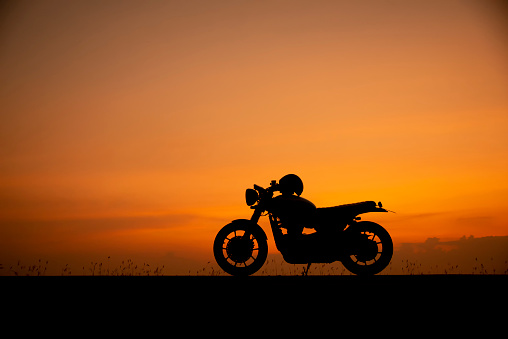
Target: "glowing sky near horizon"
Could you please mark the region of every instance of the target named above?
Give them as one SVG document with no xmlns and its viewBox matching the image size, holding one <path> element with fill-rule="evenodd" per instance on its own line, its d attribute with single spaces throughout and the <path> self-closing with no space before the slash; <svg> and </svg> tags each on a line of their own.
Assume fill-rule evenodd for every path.
<svg viewBox="0 0 508 339">
<path fill-rule="evenodd" d="M 209 258 L 214 235 L 228 220 L 251 217 L 242 195 L 254 183 L 264 186 L 288 173 L 296 173 L 305 181 L 303 196 L 321 207 L 366 200 L 377 200 L 396 213 L 363 217 L 384 224 L 397 243 L 436 237 L 455 240 L 464 235 L 508 235 L 505 213 L 508 208 L 508 32 L 502 16 L 507 12 L 497 1 L 172 1 L 21 1 L 4 4 L 0 18 L 0 237 L 0 257 L 77 256 L 137 253 L 173 254 L 191 258 Z"/>
</svg>

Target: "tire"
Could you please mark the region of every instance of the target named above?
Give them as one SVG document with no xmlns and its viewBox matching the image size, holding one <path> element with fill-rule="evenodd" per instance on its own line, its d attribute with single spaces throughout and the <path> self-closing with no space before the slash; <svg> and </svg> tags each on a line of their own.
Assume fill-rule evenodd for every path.
<svg viewBox="0 0 508 339">
<path fill-rule="evenodd" d="M 255 273 L 262 267 L 266 260 L 268 252 L 267 238 L 262 228 L 246 220 L 241 222 L 233 222 L 223 227 L 218 233 L 215 239 L 213 247 L 214 256 L 217 263 L 226 273 L 235 276 L 247 276 Z M 250 239 L 244 239 L 243 236 L 248 229 L 251 234 Z"/>
<path fill-rule="evenodd" d="M 393 242 L 388 232 L 381 226 L 373 222 L 363 221 L 355 224 L 353 229 L 354 235 L 364 235 L 359 243 L 359 248 L 353 248 L 353 254 L 347 255 L 341 260 L 346 269 L 354 274 L 361 275 L 373 275 L 378 273 L 387 267 L 390 262 L 393 255 Z"/>
</svg>

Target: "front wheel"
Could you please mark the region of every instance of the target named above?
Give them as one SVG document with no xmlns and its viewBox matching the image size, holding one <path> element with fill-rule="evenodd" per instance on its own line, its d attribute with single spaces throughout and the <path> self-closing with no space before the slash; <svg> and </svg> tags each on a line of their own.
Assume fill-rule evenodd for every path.
<svg viewBox="0 0 508 339">
<path fill-rule="evenodd" d="M 342 260 L 343 265 L 351 272 L 358 275 L 373 275 L 378 273 L 388 266 L 391 260 L 393 253 L 393 242 L 388 232 L 381 226 L 373 222 L 363 221 L 355 224 L 353 230 L 354 244 L 351 248 L 351 250 Z"/>
<path fill-rule="evenodd" d="M 268 247 L 265 232 L 257 225 L 253 225 L 247 222 L 237 222 L 231 223 L 223 227 L 218 233 L 215 239 L 213 247 L 214 256 L 219 266 L 227 273 L 236 276 L 247 276 L 255 273 L 262 267 L 266 260 L 268 252 Z M 245 236 L 248 229 L 250 236 Z"/>
</svg>

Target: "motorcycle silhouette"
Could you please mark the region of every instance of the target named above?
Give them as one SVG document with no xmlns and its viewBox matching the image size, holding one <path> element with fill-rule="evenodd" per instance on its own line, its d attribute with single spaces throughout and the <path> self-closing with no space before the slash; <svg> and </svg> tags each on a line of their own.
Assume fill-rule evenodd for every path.
<svg viewBox="0 0 508 339">
<path fill-rule="evenodd" d="M 214 256 L 218 264 L 226 273 L 236 276 L 247 276 L 255 273 L 262 267 L 266 260 L 268 252 L 267 235 L 257 223 L 261 215 L 268 215 L 276 247 L 281 253 L 285 261 L 291 264 L 307 264 L 306 274 L 312 263 L 331 263 L 340 260 L 345 268 L 356 275 L 371 275 L 379 273 L 389 264 L 393 254 L 393 242 L 388 232 L 379 224 L 368 221 L 361 221 L 359 214 L 371 212 L 388 212 L 380 202 L 368 201 L 323 208 L 318 208 L 310 201 L 300 197 L 303 190 L 303 183 L 299 177 L 293 174 L 289 174 L 280 179 L 278 183 L 273 179 L 267 189 L 254 184 L 254 189 L 247 189 L 245 195 L 247 205 L 255 211 L 250 219 L 237 219 L 223 227 L 216 236 L 213 246 Z M 303 234 L 303 228 L 315 229 L 315 233 Z M 274 196 L 274 192 L 280 192 L 280 195 Z"/>
</svg>

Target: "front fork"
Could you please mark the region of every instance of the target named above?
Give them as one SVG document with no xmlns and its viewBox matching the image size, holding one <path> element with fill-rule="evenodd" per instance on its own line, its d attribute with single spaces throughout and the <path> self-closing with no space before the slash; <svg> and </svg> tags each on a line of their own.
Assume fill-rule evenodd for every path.
<svg viewBox="0 0 508 339">
<path fill-rule="evenodd" d="M 262 214 L 263 210 L 261 207 L 260 209 L 258 205 L 255 209 L 253 214 L 250 220 L 251 221 L 255 224 L 257 224 Z M 246 237 L 246 239 L 250 239 L 250 238 L 252 234 L 249 229 L 247 229 L 244 234 L 243 237 Z"/>
<path fill-rule="evenodd" d="M 254 212 L 250 220 L 255 223 L 257 224 L 261 216 L 263 211 L 262 209 L 257 207 L 258 208 L 255 208 Z"/>
</svg>

